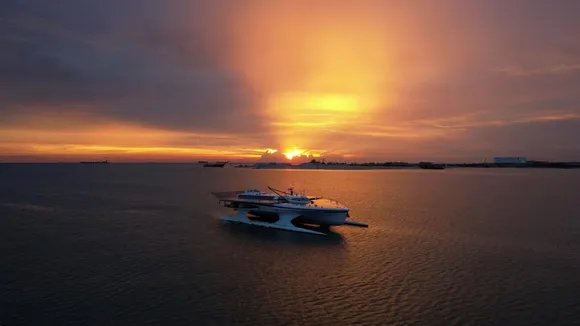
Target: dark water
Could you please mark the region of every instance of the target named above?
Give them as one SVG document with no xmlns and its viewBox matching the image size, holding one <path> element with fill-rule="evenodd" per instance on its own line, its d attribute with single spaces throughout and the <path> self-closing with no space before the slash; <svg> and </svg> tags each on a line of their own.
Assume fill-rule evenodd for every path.
<svg viewBox="0 0 580 326">
<path fill-rule="evenodd" d="M 206 169 L 185 165 L 67 165 L 4 165 L 0 166 L 0 325 L 139 325 L 148 324 L 185 325 L 577 325 L 580 318 L 580 171 L 560 170 L 492 170 L 286 171 L 231 169 Z M 345 202 L 357 218 L 372 225 L 367 229 L 339 227 L 328 238 L 219 222 L 219 215 L 226 212 L 208 193 L 212 191 L 235 190 L 249 186 L 285 187 L 293 183 L 314 195 L 321 194 Z"/>
</svg>

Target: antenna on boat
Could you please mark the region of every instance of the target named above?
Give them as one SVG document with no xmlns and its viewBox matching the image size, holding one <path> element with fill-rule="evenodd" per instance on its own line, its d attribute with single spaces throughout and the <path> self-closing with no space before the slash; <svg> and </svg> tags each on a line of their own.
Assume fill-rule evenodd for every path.
<svg viewBox="0 0 580 326">
<path fill-rule="evenodd" d="M 268 189 L 269 189 L 275 193 L 279 196 L 279 200 L 282 199 L 284 201 L 289 202 L 288 198 L 286 197 L 287 193 L 284 192 L 273 188 L 269 186 L 268 185 Z"/>
</svg>

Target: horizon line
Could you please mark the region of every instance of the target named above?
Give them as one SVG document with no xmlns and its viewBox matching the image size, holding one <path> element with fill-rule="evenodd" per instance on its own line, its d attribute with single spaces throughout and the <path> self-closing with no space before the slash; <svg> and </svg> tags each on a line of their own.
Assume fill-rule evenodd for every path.
<svg viewBox="0 0 580 326">
<path fill-rule="evenodd" d="M 316 162 L 308 161 L 301 162 L 281 161 L 229 161 L 225 164 L 230 164 L 234 165 L 239 164 L 285 164 L 290 165 L 313 164 L 376 164 L 393 163 L 418 164 L 422 162 L 426 162 L 442 164 L 494 164 L 493 160 L 488 162 L 487 159 L 483 161 L 455 161 L 452 163 L 447 163 L 442 160 L 419 160 L 415 161 L 399 160 L 386 161 L 380 160 L 358 161 L 331 161 L 325 162 L 316 160 Z M 203 160 L 181 161 L 134 161 L 122 160 L 118 161 L 104 160 L 99 161 L 93 160 L 95 161 L 0 161 L 0 164 L 79 164 L 82 162 L 99 162 L 106 161 L 110 164 L 193 164 L 204 164 L 207 162 L 216 162 L 220 160 Z M 526 159 L 527 162 L 567 163 L 580 163 L 578 160 L 546 160 Z"/>
</svg>

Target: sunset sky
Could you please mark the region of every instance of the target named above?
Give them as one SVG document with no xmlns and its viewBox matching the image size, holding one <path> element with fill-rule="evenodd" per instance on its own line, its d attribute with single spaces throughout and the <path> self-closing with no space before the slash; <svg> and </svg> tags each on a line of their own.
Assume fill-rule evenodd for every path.
<svg viewBox="0 0 580 326">
<path fill-rule="evenodd" d="M 225 159 L 240 161 L 275 160 L 311 155 L 332 160 L 362 161 L 377 160 L 489 161 L 495 156 L 525 156 L 530 159 L 580 160 L 580 1 L 528 0 L 421 0 L 407 1 L 369 0 L 67 0 L 10 0 L 0 2 L 0 162 L 101 160 L 122 161 L 181 161 Z"/>
</svg>

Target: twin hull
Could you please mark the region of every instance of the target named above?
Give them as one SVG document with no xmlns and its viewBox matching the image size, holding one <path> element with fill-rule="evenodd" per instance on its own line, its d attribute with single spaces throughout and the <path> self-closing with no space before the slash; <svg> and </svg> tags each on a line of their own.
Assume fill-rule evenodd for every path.
<svg viewBox="0 0 580 326">
<path fill-rule="evenodd" d="M 287 204 L 260 205 L 244 204 L 240 204 L 239 208 L 247 209 L 249 214 L 259 217 L 259 218 L 272 219 L 278 218 L 282 214 L 294 215 L 297 217 L 292 220 L 301 223 L 305 223 L 330 226 L 335 225 L 343 225 L 348 217 L 348 209 L 342 209 L 334 208 L 324 209 L 308 207 L 300 207 L 292 204 L 291 207 L 283 207 Z"/>
</svg>

